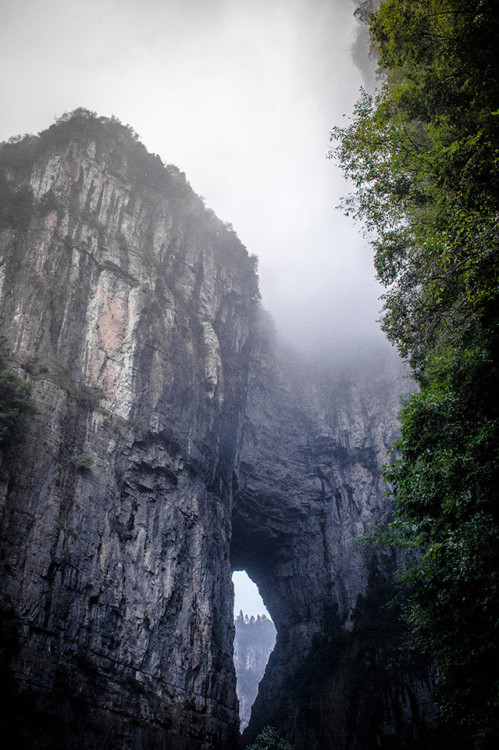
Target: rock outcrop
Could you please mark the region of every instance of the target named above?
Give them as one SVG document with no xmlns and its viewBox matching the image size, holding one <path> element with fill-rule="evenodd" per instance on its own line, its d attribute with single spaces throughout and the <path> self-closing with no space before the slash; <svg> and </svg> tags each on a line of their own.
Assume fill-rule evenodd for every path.
<svg viewBox="0 0 499 750">
<path fill-rule="evenodd" d="M 163 168 L 119 123 L 94 119 L 83 112 L 36 137 L 2 147 L 4 192 L 14 208 L 14 221 L 5 218 L 1 236 L 1 325 L 4 345 L 17 369 L 33 382 L 36 408 L 23 446 L 2 457 L 2 614 L 9 646 L 6 668 L 12 687 L 10 717 L 26 747 L 146 747 L 182 749 L 232 747 L 237 736 L 237 709 L 231 647 L 233 632 L 230 558 L 232 473 L 245 392 L 248 340 L 257 287 L 254 264 L 233 233 L 206 210 L 176 168 Z"/>
<path fill-rule="evenodd" d="M 347 373 L 338 369 L 311 370 L 279 353 L 259 307 L 255 264 L 233 232 L 205 208 L 176 167 L 163 167 L 122 124 L 77 111 L 40 135 L 1 146 L 0 321 L 4 356 L 33 387 L 34 409 L 22 443 L 2 451 L 0 470 L 0 502 L 2 669 L 8 697 L 3 704 L 5 734 L 20 748 L 231 750 L 238 743 L 238 719 L 233 660 L 232 568 L 245 568 L 259 586 L 279 633 L 247 736 L 254 736 L 263 723 L 275 724 L 301 749 L 317 746 L 341 748 L 406 747 L 428 722 L 426 672 L 394 655 L 399 645 L 382 608 L 393 563 L 390 555 L 354 544 L 388 515 L 379 469 L 394 435 L 402 380 L 398 369 Z"/>
<path fill-rule="evenodd" d="M 427 730 L 434 722 L 427 665 L 404 648 L 405 633 L 395 605 L 389 610 L 394 595 L 393 572 L 400 563 L 391 552 L 362 541 L 391 515 L 380 470 L 396 434 L 399 401 L 410 386 L 396 360 L 362 358 L 350 367 L 309 368 L 275 353 L 261 335 L 259 353 L 251 359 L 238 485 L 233 516 L 233 565 L 246 570 L 258 587 L 277 629 L 277 639 L 244 739 L 250 742 L 264 725 L 273 724 L 298 748 L 400 748 L 427 741 Z"/>
</svg>

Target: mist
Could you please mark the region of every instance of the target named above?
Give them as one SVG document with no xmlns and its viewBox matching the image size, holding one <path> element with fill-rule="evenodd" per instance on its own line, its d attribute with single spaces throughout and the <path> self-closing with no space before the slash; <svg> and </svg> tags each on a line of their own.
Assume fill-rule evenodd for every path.
<svg viewBox="0 0 499 750">
<path fill-rule="evenodd" d="M 222 220 L 230 222 L 250 253 L 257 255 L 263 304 L 272 313 L 281 336 L 306 355 L 336 356 L 361 349 L 387 346 L 378 326 L 380 289 L 375 279 L 371 250 L 355 224 L 334 208 L 348 189 L 336 164 L 326 159 L 331 128 L 350 114 L 362 85 L 373 78 L 367 53 L 368 40 L 354 16 L 355 0 L 116 0 L 3 0 L 0 45 L 2 51 L 0 141 L 22 132 L 38 133 L 64 112 L 81 106 L 131 125 L 149 150 L 182 169 L 193 187 Z"/>
</svg>

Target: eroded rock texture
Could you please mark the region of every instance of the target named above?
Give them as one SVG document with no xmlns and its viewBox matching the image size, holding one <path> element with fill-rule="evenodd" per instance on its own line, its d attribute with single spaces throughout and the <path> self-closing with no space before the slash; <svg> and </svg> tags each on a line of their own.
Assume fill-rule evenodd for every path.
<svg viewBox="0 0 499 750">
<path fill-rule="evenodd" d="M 386 607 L 395 595 L 391 578 L 398 562 L 392 554 L 360 541 L 391 515 L 380 470 L 395 436 L 401 396 L 409 387 L 398 362 L 375 357 L 351 367 L 308 368 L 276 353 L 260 336 L 258 355 L 251 359 L 239 478 L 233 518 L 233 564 L 245 568 L 258 586 L 277 628 L 277 639 L 244 739 L 250 742 L 264 725 L 273 724 L 299 748 L 398 748 L 424 745 L 433 719 L 427 664 L 407 653 L 397 608 Z"/>
<path fill-rule="evenodd" d="M 232 473 L 245 387 L 248 335 L 257 287 L 253 264 L 233 233 L 204 208 L 175 167 L 165 170 L 117 123 L 95 120 L 83 114 L 37 138 L 3 148 L 2 159 L 15 221 L 6 216 L 1 233 L 1 324 L 4 345 L 17 369 L 33 382 L 36 407 L 24 445 L 2 456 L 2 609 L 5 632 L 10 641 L 6 669 L 12 684 L 12 709 L 18 733 L 30 747 L 100 747 L 208 748 L 231 747 L 237 734 L 237 710 L 231 648 L 233 634 L 229 552 Z"/>
<path fill-rule="evenodd" d="M 258 583 L 278 630 L 278 639 L 247 736 L 252 737 L 264 723 L 276 724 L 300 749 L 407 747 L 426 720 L 426 675 L 396 653 L 397 640 L 382 608 L 393 560 L 354 543 L 388 514 L 379 469 L 394 435 L 400 391 L 400 372 L 380 371 L 376 377 L 329 369 L 312 371 L 279 354 L 258 307 L 254 263 L 231 230 L 207 210 L 175 167 L 162 167 L 121 124 L 78 112 L 39 136 L 0 148 L 2 211 L 0 217 L 0 319 L 3 350 L 15 370 L 32 383 L 35 408 L 22 444 L 2 451 L 0 473 L 1 604 L 4 735 L 23 748 L 230 750 L 237 744 L 238 720 L 232 652 L 233 633 L 231 567 L 245 568 Z"/>
</svg>

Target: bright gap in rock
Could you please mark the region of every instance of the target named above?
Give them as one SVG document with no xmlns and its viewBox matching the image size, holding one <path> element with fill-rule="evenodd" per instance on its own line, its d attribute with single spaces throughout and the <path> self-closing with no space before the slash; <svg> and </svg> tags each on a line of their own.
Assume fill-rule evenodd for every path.
<svg viewBox="0 0 499 750">
<path fill-rule="evenodd" d="M 259 593 L 257 586 L 247 575 L 245 571 L 238 571 L 233 573 L 234 594 L 235 635 L 234 644 L 234 660 L 237 682 L 237 693 L 239 701 L 240 727 L 241 732 L 245 729 L 249 722 L 252 707 L 258 692 L 258 685 L 264 674 L 268 659 L 275 645 L 276 633 L 274 625 Z"/>
<path fill-rule="evenodd" d="M 249 577 L 245 571 L 235 571 L 232 576 L 232 580 L 234 585 L 234 615 L 237 616 L 241 609 L 245 615 L 256 617 L 259 614 L 263 614 L 270 619 L 269 613 L 265 606 L 257 586 Z"/>
</svg>

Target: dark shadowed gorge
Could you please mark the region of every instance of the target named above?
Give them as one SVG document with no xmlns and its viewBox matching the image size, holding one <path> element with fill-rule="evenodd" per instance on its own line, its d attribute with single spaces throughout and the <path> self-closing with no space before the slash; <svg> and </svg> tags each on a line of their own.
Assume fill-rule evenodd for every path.
<svg viewBox="0 0 499 750">
<path fill-rule="evenodd" d="M 2 447 L 0 470 L 2 681 L 7 693 L 2 705 L 2 733 L 15 748 L 234 750 L 240 742 L 232 649 L 234 632 L 231 570 L 244 568 L 258 585 L 277 628 L 277 639 L 244 740 L 250 742 L 264 725 L 272 724 L 298 749 L 424 748 L 434 719 L 427 666 L 405 647 L 405 634 L 393 609 L 392 573 L 398 562 L 391 552 L 356 543 L 390 515 L 380 470 L 397 432 L 397 410 L 408 385 L 398 362 L 366 357 L 348 368 L 314 367 L 281 350 L 266 315 L 260 308 L 255 262 L 230 228 L 203 206 L 180 171 L 146 152 L 133 133 L 119 123 L 78 110 L 39 135 L 4 144 L 0 150 L 0 318 L 3 356 L 10 367 L 32 386 L 33 408 L 18 442 Z"/>
</svg>

